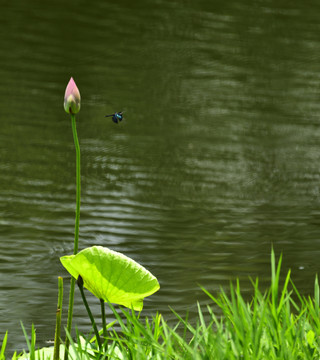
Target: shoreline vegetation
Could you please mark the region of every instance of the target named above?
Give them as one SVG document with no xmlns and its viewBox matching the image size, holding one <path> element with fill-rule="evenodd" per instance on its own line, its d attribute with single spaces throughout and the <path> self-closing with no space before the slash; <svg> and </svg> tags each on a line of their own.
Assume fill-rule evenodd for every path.
<svg viewBox="0 0 320 360">
<path fill-rule="evenodd" d="M 68 335 L 70 342 L 69 359 L 229 359 L 291 359 L 320 359 L 320 325 L 319 288 L 318 277 L 315 278 L 314 295 L 307 297 L 302 296 L 291 280 L 289 271 L 284 280 L 280 282 L 281 255 L 277 265 L 273 249 L 271 255 L 271 285 L 263 294 L 259 289 L 259 280 L 252 280 L 253 292 L 251 301 L 245 301 L 241 293 L 240 282 L 236 281 L 235 285 L 231 284 L 227 294 L 223 289 L 217 297 L 205 289 L 203 290 L 213 302 L 206 307 L 206 316 L 198 303 L 198 322 L 194 327 L 188 320 L 188 316 L 183 318 L 172 309 L 177 318 L 176 326 L 170 326 L 160 314 L 156 314 L 152 319 L 139 317 L 136 312 L 121 308 L 121 317 L 113 306 L 109 304 L 116 318 L 115 322 L 108 324 L 107 332 L 103 338 L 103 348 L 99 347 L 95 337 L 84 336 L 77 332 L 75 340 Z M 18 355 L 14 354 L 12 359 L 53 359 L 53 347 L 37 350 L 36 343 L 35 330 L 33 326 L 30 338 L 24 330 L 28 351 Z M 2 347 L 0 351 L 0 359 L 6 359 L 5 354 L 6 343 L 8 334 L 6 334 L 2 342 Z M 60 344 L 60 360 L 64 355 L 64 344 Z M 213 308 L 217 306 L 219 315 L 215 315 Z M 121 331 L 114 330 L 120 326 Z M 102 329 L 98 332 L 102 337 Z"/>
</svg>

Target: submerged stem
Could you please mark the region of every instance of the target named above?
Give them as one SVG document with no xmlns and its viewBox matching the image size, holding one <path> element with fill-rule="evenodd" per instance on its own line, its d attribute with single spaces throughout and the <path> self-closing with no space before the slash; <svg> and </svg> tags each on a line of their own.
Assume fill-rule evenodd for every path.
<svg viewBox="0 0 320 360">
<path fill-rule="evenodd" d="M 91 321 L 98 344 L 100 350 L 101 352 L 102 348 L 99 333 L 97 329 L 96 324 L 91 311 L 89 307 L 89 305 L 86 299 L 85 294 L 83 288 L 83 280 L 81 276 L 79 275 L 77 282 L 81 295 L 82 299 L 88 314 Z"/>
<path fill-rule="evenodd" d="M 79 234 L 80 212 L 81 187 L 80 157 L 80 148 L 77 134 L 76 125 L 76 119 L 74 114 L 71 114 L 71 118 L 73 135 L 76 153 L 76 204 L 75 227 L 74 250 L 74 256 L 78 251 Z M 71 333 L 73 312 L 74 296 L 75 280 L 72 276 L 71 281 L 69 299 L 68 315 L 67 326 L 67 330 L 70 335 Z M 65 354 L 64 359 L 67 360 L 68 358 L 68 350 L 70 343 L 69 337 L 66 337 L 65 346 Z"/>
</svg>

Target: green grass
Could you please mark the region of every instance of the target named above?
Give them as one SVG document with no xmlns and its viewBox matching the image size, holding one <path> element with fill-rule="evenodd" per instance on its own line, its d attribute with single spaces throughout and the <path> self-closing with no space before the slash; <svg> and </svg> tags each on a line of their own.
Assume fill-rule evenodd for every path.
<svg viewBox="0 0 320 360">
<path fill-rule="evenodd" d="M 239 282 L 230 286 L 228 294 L 222 290 L 219 296 L 215 296 L 203 289 L 212 301 L 212 305 L 203 310 L 198 304 L 198 321 L 194 326 L 185 318 L 174 312 L 177 318 L 176 326 L 170 326 L 159 313 L 151 319 L 141 319 L 133 312 L 122 309 L 121 317 L 110 304 L 117 322 L 108 327 L 108 335 L 101 353 L 95 339 L 84 338 L 78 334 L 75 340 L 70 338 L 71 345 L 70 358 L 75 359 L 174 359 L 224 359 L 228 360 L 237 359 L 279 359 L 283 360 L 304 359 L 320 359 L 320 333 L 319 286 L 317 276 L 315 280 L 313 297 L 302 297 L 290 279 L 290 270 L 280 287 L 281 256 L 276 266 L 274 253 L 272 251 L 271 260 L 271 283 L 269 289 L 263 293 L 259 289 L 258 280 L 252 281 L 253 293 L 251 301 L 245 301 L 242 295 Z M 27 341 L 29 353 L 22 358 L 42 359 L 51 358 L 51 349 L 41 352 L 35 350 L 35 335 Z M 0 354 L 0 360 L 5 359 L 4 354 L 7 337 L 5 337 Z M 121 331 L 114 331 L 113 325 L 120 326 Z M 214 313 L 219 306 L 219 317 Z M 63 358 L 63 344 L 60 357 Z"/>
</svg>

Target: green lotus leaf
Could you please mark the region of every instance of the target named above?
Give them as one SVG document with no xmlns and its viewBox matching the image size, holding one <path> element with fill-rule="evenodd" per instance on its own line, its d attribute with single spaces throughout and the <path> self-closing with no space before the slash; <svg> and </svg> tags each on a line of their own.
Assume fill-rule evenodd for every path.
<svg viewBox="0 0 320 360">
<path fill-rule="evenodd" d="M 84 282 L 84 286 L 98 298 L 113 303 L 125 306 L 140 311 L 143 307 L 143 299 L 157 291 L 160 287 L 156 278 L 151 273 L 138 263 L 126 256 L 120 253 L 101 246 L 94 246 L 80 251 L 77 255 L 64 256 L 60 258 L 62 264 L 75 279 L 81 276 Z"/>
</svg>

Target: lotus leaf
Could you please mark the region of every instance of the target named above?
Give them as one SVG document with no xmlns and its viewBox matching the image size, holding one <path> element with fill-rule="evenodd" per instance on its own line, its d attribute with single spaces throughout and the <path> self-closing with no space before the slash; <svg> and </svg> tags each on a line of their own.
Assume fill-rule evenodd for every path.
<svg viewBox="0 0 320 360">
<path fill-rule="evenodd" d="M 79 275 L 82 277 L 85 287 L 98 298 L 113 303 L 125 306 L 140 311 L 143 307 L 143 299 L 157 291 L 160 287 L 156 278 L 147 270 L 142 266 L 130 258 L 120 253 L 101 246 L 95 246 L 84 249 L 75 255 L 65 256 L 60 258 L 62 264 L 74 278 L 78 279 Z"/>
</svg>

